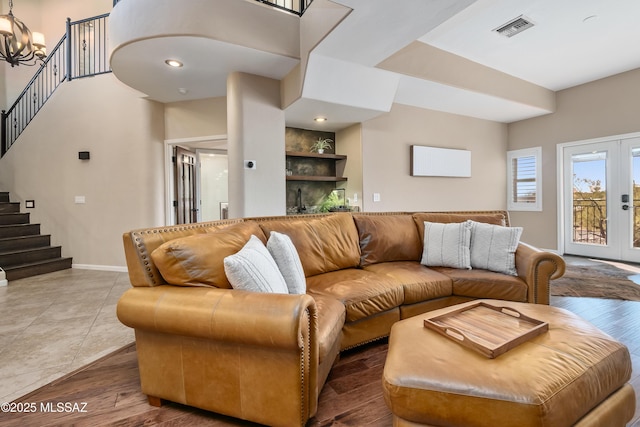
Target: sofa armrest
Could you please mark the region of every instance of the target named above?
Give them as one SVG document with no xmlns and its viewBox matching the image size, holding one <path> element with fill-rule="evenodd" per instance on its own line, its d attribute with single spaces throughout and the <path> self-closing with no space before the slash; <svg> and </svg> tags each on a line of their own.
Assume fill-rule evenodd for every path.
<svg viewBox="0 0 640 427">
<path fill-rule="evenodd" d="M 312 326 L 301 324 L 304 312 L 308 310 L 315 327 L 316 308 L 314 299 L 308 295 L 269 294 L 224 289 L 199 287 L 180 287 L 167 285 L 150 288 L 132 288 L 126 291 L 118 302 L 117 313 L 119 320 L 129 327 L 162 333 L 247 344 L 292 349 L 298 349 L 302 344 L 300 340 L 300 328 Z"/>
<path fill-rule="evenodd" d="M 530 245 L 521 242 L 518 247 L 515 254 L 516 260 L 516 267 L 518 276 L 526 282 L 529 288 L 528 295 L 528 303 L 549 304 L 549 286 L 550 280 L 559 278 L 565 273 L 565 262 L 563 258 L 556 254 L 538 249 Z"/>
<path fill-rule="evenodd" d="M 117 304 L 117 315 L 122 323 L 135 329 L 142 388 L 147 395 L 269 425 L 303 425 L 317 410 L 318 391 L 317 386 L 319 355 L 317 335 L 317 307 L 313 298 L 308 295 L 267 294 L 215 288 L 180 287 L 168 285 L 152 287 L 138 287 L 127 290 Z M 274 399 L 274 392 L 282 399 Z"/>
</svg>

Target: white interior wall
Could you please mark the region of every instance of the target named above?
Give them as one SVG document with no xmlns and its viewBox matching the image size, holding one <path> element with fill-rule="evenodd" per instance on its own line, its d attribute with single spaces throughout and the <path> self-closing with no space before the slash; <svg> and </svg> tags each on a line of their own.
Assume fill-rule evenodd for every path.
<svg viewBox="0 0 640 427">
<path fill-rule="evenodd" d="M 228 203 L 228 157 L 226 152 L 210 150 L 197 150 L 197 155 L 200 171 L 200 199 L 201 203 L 200 210 L 200 221 L 209 221 L 221 219 L 221 203 Z"/>
<path fill-rule="evenodd" d="M 121 236 L 123 232 L 137 228 L 164 225 L 163 134 L 164 119 L 162 105 L 138 98 L 137 93 L 119 82 L 110 74 L 64 83 L 0 161 L 0 185 L 3 191 L 9 191 L 12 201 L 21 202 L 23 211 L 31 213 L 31 222 L 41 224 L 42 234 L 52 234 L 52 244 L 62 246 L 63 256 L 72 256 L 75 267 L 104 268 L 124 268 L 125 262 Z M 91 158 L 83 161 L 78 159 L 78 151 L 89 151 Z M 35 200 L 35 209 L 24 209 L 24 200 Z M 83 196 L 86 203 L 76 203 L 76 196 Z"/>
<path fill-rule="evenodd" d="M 425 211 L 506 209 L 506 162 L 507 126 L 500 123 L 395 104 L 391 112 L 362 124 L 363 206 L 364 211 Z M 410 145 L 417 145 L 470 150 L 472 157 L 471 178 L 420 177 L 410 177 Z M 374 192 L 380 195 L 380 201 L 373 201 Z"/>
<path fill-rule="evenodd" d="M 285 116 L 280 107 L 280 82 L 275 80 L 239 72 L 235 72 L 228 77 L 227 90 L 227 118 L 229 174 L 229 218 L 259 216 L 284 215 L 286 211 L 285 158 Z M 255 166 L 250 169 L 245 167 L 247 160 L 255 161 Z"/>
</svg>

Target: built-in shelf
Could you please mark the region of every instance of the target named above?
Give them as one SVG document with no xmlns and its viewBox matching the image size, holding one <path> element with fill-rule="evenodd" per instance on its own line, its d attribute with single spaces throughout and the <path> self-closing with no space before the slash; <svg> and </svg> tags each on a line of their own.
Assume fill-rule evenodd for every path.
<svg viewBox="0 0 640 427">
<path fill-rule="evenodd" d="M 342 160 L 346 160 L 348 156 L 344 155 L 332 154 L 323 153 L 323 154 L 307 152 L 301 152 L 287 151 L 286 154 L 287 157 L 315 158 L 321 159 Z"/>
<path fill-rule="evenodd" d="M 344 170 L 344 162 L 341 162 L 342 166 L 339 168 L 334 165 L 340 164 L 340 161 L 345 161 L 348 157 L 344 155 L 325 153 L 320 154 L 318 153 L 291 151 L 286 151 L 286 155 L 287 159 L 298 159 L 297 162 L 303 162 L 303 159 L 312 159 L 311 161 L 315 163 L 331 162 L 333 165 L 331 169 L 336 175 L 290 175 L 286 176 L 286 181 L 304 181 L 327 182 L 336 182 L 347 181 L 347 178 L 342 176 L 334 176 L 337 175 L 341 175 Z"/>
<path fill-rule="evenodd" d="M 298 175 L 285 176 L 287 181 L 319 181 L 332 182 L 347 181 L 347 177 L 322 176 Z"/>
</svg>

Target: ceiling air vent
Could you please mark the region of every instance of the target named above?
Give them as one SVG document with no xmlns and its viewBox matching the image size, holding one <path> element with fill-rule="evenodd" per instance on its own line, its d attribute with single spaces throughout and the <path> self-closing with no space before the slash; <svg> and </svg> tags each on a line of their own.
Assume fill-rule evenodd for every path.
<svg viewBox="0 0 640 427">
<path fill-rule="evenodd" d="M 527 18 L 522 15 L 493 30 L 502 35 L 507 37 L 511 37 L 525 30 L 534 26 L 533 22 Z"/>
</svg>

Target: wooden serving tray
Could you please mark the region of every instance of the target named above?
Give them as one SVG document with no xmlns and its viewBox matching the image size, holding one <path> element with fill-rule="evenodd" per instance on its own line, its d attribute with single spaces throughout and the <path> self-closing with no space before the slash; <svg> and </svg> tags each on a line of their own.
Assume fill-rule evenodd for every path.
<svg viewBox="0 0 640 427">
<path fill-rule="evenodd" d="M 548 330 L 548 323 L 531 318 L 510 307 L 498 307 L 482 302 L 458 309 L 454 309 L 447 313 L 424 320 L 424 326 L 435 331 L 448 338 L 489 358 L 494 358 Z"/>
</svg>

